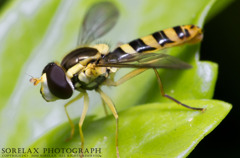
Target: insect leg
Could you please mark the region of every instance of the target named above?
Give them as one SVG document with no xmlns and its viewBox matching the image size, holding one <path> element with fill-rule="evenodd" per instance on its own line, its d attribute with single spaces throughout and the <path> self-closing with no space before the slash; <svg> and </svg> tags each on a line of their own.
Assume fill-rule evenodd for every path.
<svg viewBox="0 0 240 158">
<path fill-rule="evenodd" d="M 108 114 L 106 106 L 104 101 L 101 97 L 103 107 L 104 109 L 105 114 L 107 117 Z"/>
<path fill-rule="evenodd" d="M 84 148 L 84 138 L 82 130 L 82 126 L 87 112 L 89 104 L 89 98 L 87 93 L 85 92 L 83 93 L 84 97 L 84 104 L 82 113 L 79 123 L 79 129 L 81 141 L 81 145 L 82 151 Z M 81 157 L 83 157 L 83 152 L 81 153 Z"/>
<path fill-rule="evenodd" d="M 117 81 L 113 81 L 109 79 L 107 80 L 106 80 L 105 84 L 108 86 L 117 86 L 125 82 L 134 77 L 138 75 L 148 69 L 140 68 L 142 69 L 137 69 L 132 71 L 121 78 Z"/>
<path fill-rule="evenodd" d="M 157 70 L 155 68 L 153 69 L 156 75 L 158 82 L 161 93 L 162 96 L 171 100 L 177 103 L 178 104 L 190 109 L 195 110 L 205 111 L 205 108 L 202 108 L 192 107 L 182 103 L 174 98 L 166 94 L 165 94 L 161 80 Z"/>
<path fill-rule="evenodd" d="M 116 148 L 117 158 L 119 158 L 118 142 L 118 127 L 119 129 L 118 124 L 118 115 L 115 107 L 114 104 L 110 98 L 99 88 L 96 90 L 98 92 L 103 100 L 108 106 L 112 112 L 116 120 L 116 138 L 115 136 L 116 144 Z"/>
<path fill-rule="evenodd" d="M 65 141 L 71 140 L 74 134 L 74 125 L 68 113 L 67 108 L 69 105 L 78 100 L 82 98 L 83 94 L 84 93 L 79 93 L 76 97 L 71 100 L 64 105 L 65 111 L 66 114 L 71 127 L 71 134 L 70 138 L 69 138 Z"/>
</svg>

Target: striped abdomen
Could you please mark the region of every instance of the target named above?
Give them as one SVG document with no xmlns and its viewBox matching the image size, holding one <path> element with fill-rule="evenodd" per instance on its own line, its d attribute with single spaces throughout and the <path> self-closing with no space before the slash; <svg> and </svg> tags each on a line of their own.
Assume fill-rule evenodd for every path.
<svg viewBox="0 0 240 158">
<path fill-rule="evenodd" d="M 152 52 L 158 51 L 158 50 L 170 47 L 177 46 L 181 45 L 185 43 L 196 43 L 201 41 L 203 37 L 202 30 L 198 27 L 194 25 L 184 25 L 182 26 L 178 26 L 171 28 L 159 31 L 152 34 L 132 41 L 127 44 L 124 44 L 116 48 L 112 53 L 121 54 L 143 53 Z"/>
</svg>

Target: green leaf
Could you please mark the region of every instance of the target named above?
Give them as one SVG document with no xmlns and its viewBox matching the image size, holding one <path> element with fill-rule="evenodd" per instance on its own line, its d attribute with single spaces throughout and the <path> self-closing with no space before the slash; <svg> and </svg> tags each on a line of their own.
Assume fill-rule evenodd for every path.
<svg viewBox="0 0 240 158">
<path fill-rule="evenodd" d="M 186 157 L 203 137 L 212 131 L 221 121 L 231 109 L 231 105 L 222 101 L 210 100 L 189 100 L 184 103 L 198 107 L 204 107 L 208 109 L 204 112 L 190 110 L 173 103 L 167 103 L 161 104 L 157 103 L 138 106 L 119 113 L 119 151 L 121 157 Z M 86 123 L 83 127 L 83 131 L 85 134 L 85 142 L 86 146 L 90 151 L 90 148 L 101 148 L 101 153 L 102 157 L 115 157 L 116 153 L 115 148 L 115 133 L 116 123 L 113 116 L 105 117 L 105 118 L 93 121 L 91 116 L 86 119 Z M 75 148 L 79 146 L 80 137 L 77 131 L 72 141 L 66 142 L 64 141 L 70 134 L 69 124 L 63 124 L 39 139 L 31 148 L 40 148 L 41 153 L 44 154 L 42 148 Z M 87 156 L 95 153 L 86 153 Z M 74 128 L 78 128 L 77 124 Z M 78 120 L 76 120 L 76 125 Z"/>
<path fill-rule="evenodd" d="M 46 103 L 39 94 L 39 87 L 34 87 L 28 83 L 29 77 L 27 73 L 36 77 L 40 76 L 43 68 L 47 63 L 55 60 L 59 62 L 66 53 L 75 48 L 79 26 L 85 12 L 96 0 L 89 1 L 59 0 L 44 1 L 40 0 L 22 0 L 20 1 L 10 1 L 3 9 L 0 14 L 0 81 L 0 108 L 1 112 L 0 127 L 0 145 L 7 147 L 25 147 L 32 143 L 53 128 L 58 125 L 67 122 L 63 106 L 67 101 L 58 101 L 51 103 Z M 166 1 L 162 0 L 157 1 L 153 0 L 143 1 L 123 1 L 112 0 L 118 7 L 121 13 L 121 17 L 115 28 L 104 37 L 96 41 L 96 43 L 110 43 L 113 49 L 118 42 L 127 42 L 139 37 L 147 35 L 158 30 L 178 25 L 191 24 L 195 24 L 203 27 L 205 18 L 217 13 L 232 1 L 224 0 L 219 3 L 220 0 L 181 0 L 177 1 L 171 0 Z M 217 64 L 210 62 L 205 62 L 199 61 L 199 44 L 197 45 L 187 45 L 180 47 L 168 49 L 168 53 L 177 57 L 193 65 L 193 69 L 184 71 L 167 70 L 160 70 L 160 72 L 166 93 L 180 100 L 197 99 L 209 99 L 213 96 L 214 88 L 217 76 Z M 124 84 L 115 88 L 103 87 L 103 89 L 112 99 L 116 105 L 118 112 L 136 105 L 152 102 L 169 102 L 169 100 L 163 99 L 160 95 L 155 77 L 153 72 L 149 70 Z M 96 116 L 94 120 L 101 118 L 104 114 L 102 107 L 99 105 L 100 99 L 95 92 L 90 92 L 90 108 L 88 114 Z M 69 112 L 72 118 L 79 117 L 81 110 L 82 101 L 75 103 L 69 108 Z M 115 78 L 118 78 L 130 70 L 120 70 Z M 72 140 L 79 143 L 78 136 Z M 94 139 L 99 139 L 98 134 L 94 134 Z M 53 145 L 57 142 L 49 140 Z M 56 134 L 61 131 L 56 131 Z M 213 7 L 214 12 L 211 11 Z"/>
</svg>

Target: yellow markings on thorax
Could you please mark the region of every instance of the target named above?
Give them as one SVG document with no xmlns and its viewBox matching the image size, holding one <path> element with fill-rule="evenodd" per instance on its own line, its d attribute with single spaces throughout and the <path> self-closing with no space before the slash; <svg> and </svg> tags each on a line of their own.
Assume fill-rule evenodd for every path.
<svg viewBox="0 0 240 158">
<path fill-rule="evenodd" d="M 69 78 L 72 78 L 74 74 L 75 74 L 83 69 L 85 67 L 81 64 L 79 63 L 75 65 L 69 69 L 68 70 L 66 74 Z"/>
<path fill-rule="evenodd" d="M 99 44 L 92 46 L 92 47 L 98 50 L 98 52 L 104 55 L 108 54 L 109 52 L 109 46 L 105 44 Z"/>
<path fill-rule="evenodd" d="M 81 65 L 87 65 L 90 61 L 99 59 L 100 57 L 101 59 L 101 53 L 96 53 L 96 55 L 92 56 L 90 56 L 87 58 L 79 62 Z"/>
<path fill-rule="evenodd" d="M 90 64 L 92 63 L 88 64 L 88 66 L 84 69 L 85 71 L 86 76 L 87 76 L 91 78 L 92 76 L 94 78 L 104 74 L 106 74 L 107 68 L 105 67 L 95 67 L 95 64 Z"/>
<path fill-rule="evenodd" d="M 79 80 L 86 83 L 90 83 L 93 80 L 102 75 L 106 77 L 108 77 L 107 68 L 105 67 L 95 67 L 95 64 L 90 63 L 85 67 L 84 68 L 81 72 L 80 72 L 78 76 Z"/>
</svg>

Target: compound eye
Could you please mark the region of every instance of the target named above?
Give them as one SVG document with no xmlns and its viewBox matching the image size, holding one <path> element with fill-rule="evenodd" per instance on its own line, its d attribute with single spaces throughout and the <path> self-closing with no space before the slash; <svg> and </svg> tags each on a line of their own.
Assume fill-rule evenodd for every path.
<svg viewBox="0 0 240 158">
<path fill-rule="evenodd" d="M 70 81 L 68 81 L 64 71 L 61 67 L 54 63 L 50 63 L 44 68 L 43 73 L 43 74 L 46 73 L 47 83 L 49 89 L 52 94 L 57 97 L 61 99 L 67 99 L 71 97 L 73 93 L 73 89 L 71 85 Z"/>
</svg>

